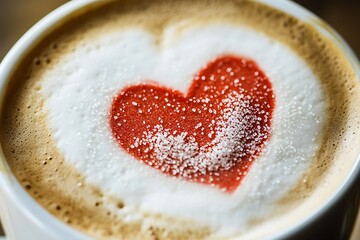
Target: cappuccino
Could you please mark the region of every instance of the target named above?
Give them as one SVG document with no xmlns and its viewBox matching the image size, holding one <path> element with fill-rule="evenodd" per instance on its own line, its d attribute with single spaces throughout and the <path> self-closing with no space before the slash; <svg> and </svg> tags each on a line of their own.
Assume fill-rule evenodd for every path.
<svg viewBox="0 0 360 240">
<path fill-rule="evenodd" d="M 358 103 L 360 94 L 357 77 L 349 62 L 333 43 L 309 25 L 283 12 L 255 1 L 209 1 L 205 0 L 153 1 L 134 0 L 95 3 L 69 17 L 62 25 L 42 39 L 38 45 L 25 57 L 11 79 L 2 114 L 1 142 L 8 164 L 19 181 L 35 200 L 55 216 L 71 226 L 95 238 L 108 239 L 128 238 L 133 239 L 173 239 L 230 238 L 234 237 L 261 238 L 272 236 L 296 225 L 323 205 L 344 182 L 357 158 L 360 140 Z"/>
</svg>

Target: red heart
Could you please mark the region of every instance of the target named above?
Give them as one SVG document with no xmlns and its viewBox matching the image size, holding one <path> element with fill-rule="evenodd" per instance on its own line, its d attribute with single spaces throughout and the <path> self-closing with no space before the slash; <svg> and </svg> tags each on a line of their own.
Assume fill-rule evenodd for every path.
<svg viewBox="0 0 360 240">
<path fill-rule="evenodd" d="M 145 83 L 127 87 L 117 94 L 113 99 L 110 115 L 110 125 L 114 138 L 123 149 L 140 161 L 166 174 L 194 182 L 212 185 L 228 192 L 234 191 L 239 185 L 254 160 L 261 152 L 270 137 L 270 127 L 275 101 L 271 83 L 254 61 L 242 57 L 230 56 L 223 56 L 211 62 L 196 75 L 186 95 L 178 91 L 153 83 Z"/>
</svg>

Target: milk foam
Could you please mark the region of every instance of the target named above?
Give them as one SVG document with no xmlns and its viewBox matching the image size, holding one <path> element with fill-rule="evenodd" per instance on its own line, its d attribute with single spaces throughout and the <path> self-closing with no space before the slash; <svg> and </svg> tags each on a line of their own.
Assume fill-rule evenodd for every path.
<svg viewBox="0 0 360 240">
<path fill-rule="evenodd" d="M 125 202 L 125 208 L 111 211 L 131 220 L 134 215 L 133 209 L 139 209 L 143 212 L 159 213 L 185 219 L 196 220 L 209 225 L 221 234 L 227 234 L 245 230 L 254 219 L 262 219 L 271 214 L 276 203 L 298 182 L 316 154 L 323 124 L 324 104 L 323 95 L 316 77 L 305 63 L 287 47 L 265 35 L 245 27 L 222 24 L 212 24 L 207 26 L 195 27 L 179 30 L 181 26 L 173 26 L 166 29 L 159 45 L 151 34 L 141 29 L 119 29 L 78 42 L 74 52 L 69 53 L 62 57 L 57 65 L 46 71 L 42 85 L 49 113 L 49 123 L 53 130 L 57 145 L 67 161 L 85 176 L 86 180 L 96 185 L 106 194 L 114 196 Z M 232 194 L 225 193 L 216 188 L 186 181 L 165 175 L 154 169 L 138 161 L 128 154 L 113 140 L 108 117 L 113 96 L 126 86 L 150 80 L 155 81 L 172 88 L 186 92 L 195 74 L 210 61 L 223 54 L 235 54 L 255 60 L 271 81 L 276 95 L 276 105 L 273 118 L 271 139 L 262 154 L 254 163 L 238 189 Z"/>
</svg>

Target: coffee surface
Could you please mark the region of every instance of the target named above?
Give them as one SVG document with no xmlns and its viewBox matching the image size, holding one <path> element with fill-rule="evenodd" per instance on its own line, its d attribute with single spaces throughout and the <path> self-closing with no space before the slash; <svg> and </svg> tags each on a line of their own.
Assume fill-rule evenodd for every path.
<svg viewBox="0 0 360 240">
<path fill-rule="evenodd" d="M 346 59 L 333 44 L 309 26 L 279 11 L 258 3 L 245 1 L 182 1 L 125 1 L 110 3 L 75 15 L 42 41 L 24 61 L 11 80 L 2 119 L 1 141 L 8 163 L 18 179 L 35 199 L 57 217 L 87 234 L 102 238 L 140 238 L 181 239 L 210 237 L 220 238 L 240 235 L 244 237 L 262 237 L 286 229 L 313 212 L 341 185 L 356 159 L 359 136 L 359 115 L 356 103 L 359 99 L 358 79 Z M 230 54 L 240 59 L 251 59 L 262 71 L 255 71 L 256 77 L 265 77 L 273 85 L 274 111 L 265 130 L 271 133 L 253 132 L 240 120 L 247 117 L 241 114 L 224 121 L 225 112 L 211 119 L 201 122 L 192 121 L 195 131 L 186 131 L 182 128 L 169 130 L 160 118 L 158 124 L 150 115 L 143 119 L 133 114 L 134 121 L 145 121 L 145 137 L 129 139 L 128 146 L 122 147 L 124 135 L 136 127 L 127 128 L 118 136 L 112 132 L 111 124 L 120 124 L 109 117 L 132 120 L 121 115 L 122 108 L 114 115 L 111 110 L 112 104 L 121 92 L 152 81 L 176 93 L 170 100 L 187 93 L 193 81 L 206 81 L 195 77 L 199 72 L 214 61 Z M 224 153 L 214 152 L 231 146 L 232 141 L 245 128 L 245 135 L 239 139 L 247 138 L 247 132 L 267 138 L 261 151 L 256 149 L 248 169 L 241 171 L 241 183 L 229 192 L 208 180 L 200 181 L 202 173 L 215 168 L 229 169 L 238 162 Z M 230 109 L 236 109 L 235 103 L 244 103 L 245 109 L 251 109 L 239 96 L 246 87 L 233 85 L 246 82 L 241 78 L 242 65 L 238 71 L 231 70 L 213 79 L 215 84 L 203 84 L 204 90 L 212 86 L 219 87 L 223 77 L 230 81 L 223 86 L 224 99 L 235 98 L 234 102 L 225 100 L 224 104 L 230 102 Z M 161 168 L 170 165 L 161 164 L 158 169 L 142 162 L 152 158 L 161 161 L 192 161 L 192 171 L 197 166 L 196 181 L 187 181 L 185 177 Z M 215 146 L 206 158 L 208 165 L 202 167 L 196 144 L 201 145 L 201 128 L 208 127 L 214 120 L 218 127 L 209 138 L 228 144 Z M 185 106 L 185 111 L 223 111 L 222 108 L 209 108 L 200 102 L 197 108 Z M 148 144 L 154 148 L 153 155 L 136 154 L 130 149 L 146 149 L 138 146 Z M 139 102 L 131 101 L 130 105 L 140 114 L 152 106 L 137 109 Z M 247 114 L 258 117 L 261 122 L 265 115 Z M 241 142 L 235 141 L 235 147 L 241 147 Z M 264 127 L 254 120 L 255 127 Z M 177 120 L 168 116 L 166 122 Z M 243 113 L 244 109 L 237 109 L 235 113 Z M 231 129 L 224 135 L 223 129 Z M 153 125 L 146 124 L 148 118 Z M 207 136 L 211 131 L 204 129 Z"/>
</svg>

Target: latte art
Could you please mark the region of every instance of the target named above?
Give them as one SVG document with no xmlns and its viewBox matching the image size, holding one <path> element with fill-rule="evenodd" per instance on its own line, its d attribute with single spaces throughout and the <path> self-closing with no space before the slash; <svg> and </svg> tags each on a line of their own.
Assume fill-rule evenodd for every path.
<svg viewBox="0 0 360 240">
<path fill-rule="evenodd" d="M 111 108 L 110 123 L 114 137 L 125 150 L 150 166 L 167 174 L 181 177 L 188 180 L 215 185 L 225 191 L 232 191 L 236 189 L 240 181 L 246 174 L 250 165 L 265 145 L 270 135 L 270 126 L 274 101 L 271 84 L 253 61 L 232 56 L 224 56 L 212 62 L 196 76 L 186 95 L 176 91 L 146 84 L 130 87 L 116 96 Z"/>
<path fill-rule="evenodd" d="M 307 65 L 287 47 L 272 39 L 245 27 L 215 24 L 186 30 L 175 40 L 173 35 L 165 35 L 163 42 L 172 42 L 160 49 L 154 44 L 152 35 L 138 28 L 126 31 L 114 31 L 85 42 L 80 42 L 75 46 L 75 51 L 64 56 L 55 69 L 45 72 L 42 86 L 49 114 L 49 123 L 55 133 L 57 145 L 68 161 L 84 175 L 85 179 L 125 202 L 124 212 L 129 207 L 139 207 L 147 212 L 167 214 L 185 219 L 197 220 L 232 233 L 237 230 L 245 229 L 253 219 L 261 217 L 264 213 L 257 210 L 259 204 L 263 207 L 263 212 L 271 211 L 274 205 L 298 180 L 315 155 L 322 125 L 322 118 L 324 109 L 321 92 L 318 81 Z M 178 130 L 179 134 L 164 140 L 164 136 L 169 130 L 167 126 L 163 126 L 165 120 L 170 123 L 176 120 L 168 115 L 168 119 L 152 119 L 151 114 L 139 122 L 138 118 L 148 110 L 157 110 L 155 105 L 137 109 L 143 112 L 129 111 L 129 117 L 123 116 L 125 106 L 120 102 L 114 105 L 116 111 L 112 118 L 122 119 L 122 123 L 114 120 L 113 127 L 132 126 L 114 134 L 116 139 L 128 139 L 122 149 L 118 147 L 108 124 L 112 98 L 122 89 L 135 84 L 144 84 L 149 79 L 185 93 L 200 69 L 215 58 L 227 53 L 251 57 L 265 73 L 254 71 L 254 75 L 269 76 L 276 98 L 271 134 L 271 138 L 261 154 L 255 159 L 240 161 L 240 172 L 224 172 L 225 176 L 204 178 L 204 182 L 212 183 L 211 178 L 215 179 L 214 184 L 227 191 L 227 185 L 232 194 L 225 193 L 217 188 L 170 177 L 157 170 L 151 157 L 142 159 L 142 154 L 137 154 L 142 145 L 153 146 L 156 159 L 166 161 L 178 161 L 167 156 L 174 153 L 174 141 L 188 141 L 187 148 L 182 149 L 184 156 L 192 151 L 188 149 L 201 144 L 194 136 L 181 140 L 185 125 L 171 131 Z M 165 100 L 166 93 L 154 88 L 139 88 L 139 90 L 125 90 L 125 99 L 130 98 L 129 105 L 138 108 L 142 103 L 136 99 L 141 94 L 149 97 L 146 101 L 151 102 L 150 97 L 146 91 L 156 91 L 156 96 Z M 189 107 L 186 123 L 198 127 L 194 120 L 191 121 L 191 112 L 208 106 L 201 102 Z M 144 132 L 145 141 L 140 133 L 136 139 L 131 131 L 142 131 L 142 121 L 153 121 L 153 127 Z M 272 97 L 271 92 L 260 90 L 258 98 Z M 219 130 L 211 139 L 215 138 L 227 129 L 218 125 Z M 178 34 L 175 26 L 171 26 L 167 33 Z M 205 86 L 200 85 L 199 95 L 205 95 Z M 150 166 L 154 164 L 153 169 L 136 160 L 137 156 Z M 236 122 L 245 116 L 230 120 L 230 124 L 241 124 Z M 259 117 L 265 121 L 270 120 L 265 113 Z M 231 84 L 225 84 L 222 88 L 232 90 Z M 254 161 L 248 171 L 246 161 Z M 230 178 L 230 183 L 223 183 L 221 178 Z M 237 187 L 242 175 L 246 175 L 241 185 Z M 216 140 L 226 142 L 226 135 Z M 166 141 L 172 141 L 171 146 L 165 147 Z M 206 127 L 211 128 L 211 119 L 209 119 Z M 168 101 L 175 99 L 168 94 Z M 158 167 L 170 167 L 166 163 Z M 206 115 L 193 116 L 196 119 Z M 219 80 L 228 83 L 229 79 Z M 231 75 L 223 74 L 226 79 Z M 233 102 L 241 102 L 241 98 Z M 190 159 L 197 161 L 195 156 Z M 70 59 L 77 59 L 76 63 Z M 255 81 L 255 77 L 248 81 Z M 254 127 L 261 126 L 255 123 Z M 62 72 L 66 72 L 66 78 Z M 269 131 L 265 125 L 265 131 Z"/>
<path fill-rule="evenodd" d="M 269 238 L 295 226 L 319 209 L 342 186 L 359 153 L 354 144 L 360 142 L 358 125 L 359 119 L 358 101 L 360 94 L 356 75 L 343 54 L 327 39 L 306 23 L 278 10 L 255 1 L 159 0 L 134 0 L 130 1 L 96 1 L 68 18 L 39 42 L 22 61 L 11 79 L 1 118 L 0 138 L 6 159 L 18 180 L 37 202 L 65 223 L 95 238 L 104 239 L 220 239 L 236 237 L 254 239 Z"/>
</svg>

